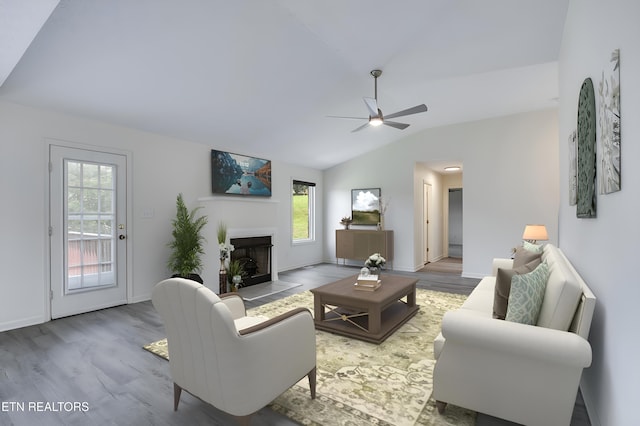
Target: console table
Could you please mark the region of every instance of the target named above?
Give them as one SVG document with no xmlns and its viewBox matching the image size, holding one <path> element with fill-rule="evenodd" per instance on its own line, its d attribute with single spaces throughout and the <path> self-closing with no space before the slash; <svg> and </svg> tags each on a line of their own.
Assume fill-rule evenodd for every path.
<svg viewBox="0 0 640 426">
<path fill-rule="evenodd" d="M 392 230 L 336 230 L 336 262 L 341 258 L 345 260 L 348 259 L 365 261 L 372 253 L 380 253 L 390 264 L 393 260 L 393 241 L 394 235 Z"/>
</svg>

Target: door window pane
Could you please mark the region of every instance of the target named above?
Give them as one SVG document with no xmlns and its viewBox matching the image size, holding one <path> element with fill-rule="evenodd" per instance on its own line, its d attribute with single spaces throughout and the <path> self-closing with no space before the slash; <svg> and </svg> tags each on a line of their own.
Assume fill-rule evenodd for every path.
<svg viewBox="0 0 640 426">
<path fill-rule="evenodd" d="M 66 241 L 67 253 L 65 292 L 69 293 L 99 287 L 115 286 L 114 258 L 115 240 L 115 229 L 113 225 L 115 218 L 115 210 L 114 166 L 89 163 L 70 160 L 65 160 L 66 194 L 65 218 L 67 233 Z"/>
</svg>

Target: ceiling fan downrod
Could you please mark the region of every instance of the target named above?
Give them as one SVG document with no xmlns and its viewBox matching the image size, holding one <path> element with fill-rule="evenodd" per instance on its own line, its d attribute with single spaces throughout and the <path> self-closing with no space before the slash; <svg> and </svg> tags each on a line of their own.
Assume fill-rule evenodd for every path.
<svg viewBox="0 0 640 426">
<path fill-rule="evenodd" d="M 374 78 L 374 98 L 376 101 L 377 103 L 377 79 L 382 73 L 382 71 L 378 69 L 374 69 L 376 70 L 372 70 L 370 73 Z"/>
</svg>

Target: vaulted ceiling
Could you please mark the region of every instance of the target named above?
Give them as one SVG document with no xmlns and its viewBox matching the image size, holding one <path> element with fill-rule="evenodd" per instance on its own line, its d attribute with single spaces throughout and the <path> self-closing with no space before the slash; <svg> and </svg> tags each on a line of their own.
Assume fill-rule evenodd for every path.
<svg viewBox="0 0 640 426">
<path fill-rule="evenodd" d="M 0 85 L 0 100 L 50 109 L 201 143 L 216 148 L 323 169 L 427 128 L 556 106 L 557 100 L 557 62 L 568 0 L 406 0 L 395 2 L 384 0 L 232 0 L 59 0 L 0 0 Z M 385 126 L 350 132 L 367 120 L 335 119 L 327 115 L 368 117 L 363 98 L 375 95 L 371 69 L 384 71 L 378 82 L 378 103 L 386 115 L 424 102 L 430 111 L 393 120 L 411 124 L 405 131 Z"/>
</svg>

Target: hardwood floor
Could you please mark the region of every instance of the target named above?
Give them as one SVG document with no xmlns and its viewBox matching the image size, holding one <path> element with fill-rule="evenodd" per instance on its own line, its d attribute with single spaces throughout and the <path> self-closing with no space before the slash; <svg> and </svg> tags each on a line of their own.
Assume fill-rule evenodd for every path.
<svg viewBox="0 0 640 426">
<path fill-rule="evenodd" d="M 162 324 L 150 301 L 142 302 L 60 319 L 43 324 L 0 333 L 0 425 L 32 426 L 73 425 L 229 425 L 234 423 L 229 416 L 184 392 L 177 412 L 173 412 L 173 391 L 168 362 L 142 349 L 142 345 L 165 337 Z M 303 284 L 296 288 L 247 303 L 247 307 L 257 306 L 355 274 L 358 268 L 332 264 L 321 264 L 280 273 L 280 280 Z M 415 273 L 393 272 L 402 275 L 418 276 L 420 288 L 464 294 L 469 294 L 479 281 L 442 273 Z M 252 418 L 253 426 L 278 425 L 287 426 L 297 424 L 265 407 Z M 573 426 L 591 426 L 582 401 L 579 395 L 574 412 Z M 476 424 L 482 426 L 512 425 L 514 424 L 480 414 Z"/>
</svg>

